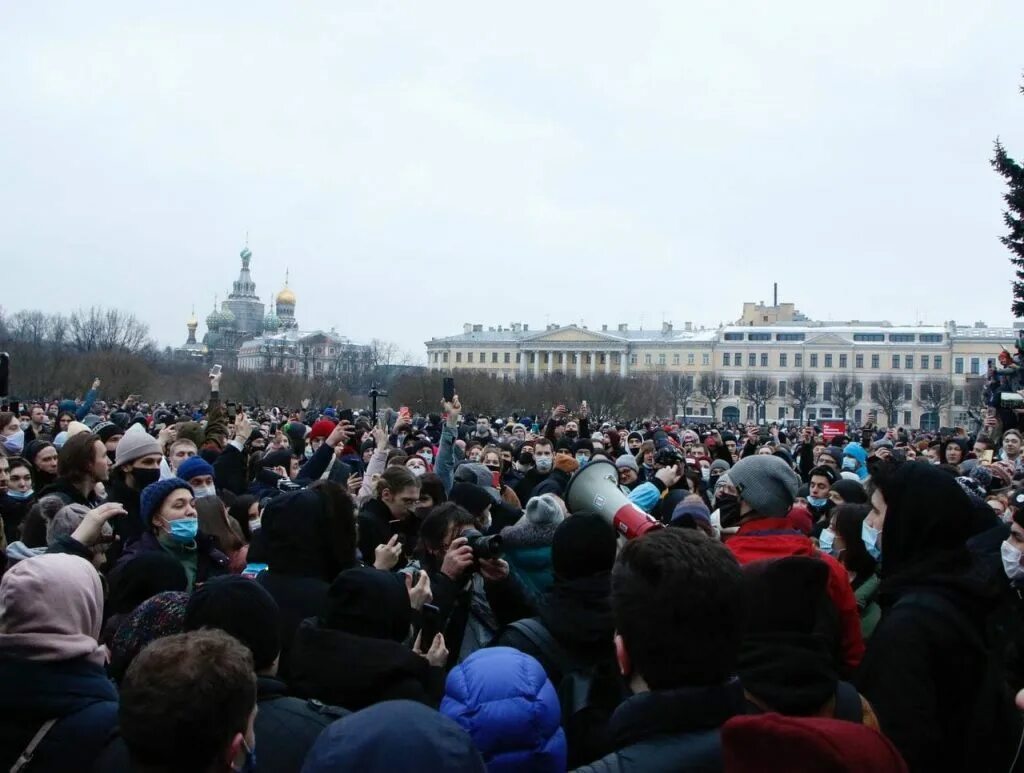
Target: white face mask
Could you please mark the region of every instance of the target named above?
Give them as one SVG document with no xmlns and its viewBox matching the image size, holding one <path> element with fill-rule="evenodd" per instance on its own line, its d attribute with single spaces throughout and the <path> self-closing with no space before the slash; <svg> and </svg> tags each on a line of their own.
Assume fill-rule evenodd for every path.
<svg viewBox="0 0 1024 773">
<path fill-rule="evenodd" d="M 832 551 L 835 535 L 834 531 L 830 528 L 823 529 L 819 537 L 819 546 L 821 551 L 827 553 Z"/>
<path fill-rule="evenodd" d="M 6 450 L 14 455 L 18 455 L 23 451 L 24 447 L 25 434 L 24 430 L 20 429 L 11 435 L 3 439 L 3 446 Z"/>
<path fill-rule="evenodd" d="M 261 520 L 257 518 L 258 519 L 253 519 L 249 521 L 249 527 L 251 533 L 256 531 L 261 528 Z"/>
<path fill-rule="evenodd" d="M 207 486 L 197 486 L 193 488 L 195 498 L 197 499 L 205 497 L 209 497 L 216 496 L 216 489 L 214 485 Z"/>
<path fill-rule="evenodd" d="M 543 473 L 551 472 L 552 464 L 552 457 L 537 457 L 535 461 L 538 472 Z"/>
<path fill-rule="evenodd" d="M 1011 581 L 1020 578 L 1024 573 L 1024 568 L 1021 564 L 1022 552 L 1007 540 L 1001 544 L 1000 552 L 1004 571 L 1007 576 Z"/>
</svg>

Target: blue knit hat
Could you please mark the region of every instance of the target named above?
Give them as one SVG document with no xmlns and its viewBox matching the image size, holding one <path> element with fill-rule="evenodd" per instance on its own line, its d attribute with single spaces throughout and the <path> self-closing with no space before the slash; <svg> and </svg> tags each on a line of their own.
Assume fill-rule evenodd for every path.
<svg viewBox="0 0 1024 773">
<path fill-rule="evenodd" d="M 194 456 L 187 459 L 178 466 L 177 473 L 177 477 L 185 481 L 189 481 L 198 476 L 215 476 L 215 471 L 211 464 L 199 456 Z"/>
<path fill-rule="evenodd" d="M 158 481 L 145 487 L 142 491 L 140 497 L 140 515 L 145 527 L 149 526 L 152 515 L 157 511 L 168 496 L 176 490 L 185 489 L 194 494 L 192 487 L 186 481 L 176 477 L 172 477 Z"/>
</svg>

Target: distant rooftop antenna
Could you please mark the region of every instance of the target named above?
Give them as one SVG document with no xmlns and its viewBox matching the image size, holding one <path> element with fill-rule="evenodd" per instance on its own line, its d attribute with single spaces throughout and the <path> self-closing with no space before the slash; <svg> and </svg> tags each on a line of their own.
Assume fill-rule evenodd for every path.
<svg viewBox="0 0 1024 773">
<path fill-rule="evenodd" d="M 773 285 L 773 306 L 776 307 L 778 306 L 778 284 L 776 281 Z"/>
</svg>

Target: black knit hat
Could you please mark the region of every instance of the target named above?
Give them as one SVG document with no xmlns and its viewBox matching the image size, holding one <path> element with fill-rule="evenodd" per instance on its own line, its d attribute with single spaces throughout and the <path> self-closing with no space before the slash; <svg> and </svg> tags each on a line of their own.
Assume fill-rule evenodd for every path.
<svg viewBox="0 0 1024 773">
<path fill-rule="evenodd" d="M 197 588 L 188 601 L 185 614 L 184 628 L 185 632 L 205 628 L 217 628 L 233 636 L 251 650 L 255 669 L 259 671 L 270 667 L 279 654 L 281 646 L 280 631 L 280 613 L 278 605 L 272 596 L 260 585 L 252 580 L 238 576 L 225 576 L 211 579 Z"/>
<path fill-rule="evenodd" d="M 282 449 L 268 454 L 261 460 L 260 465 L 263 468 L 270 468 L 281 467 L 287 470 L 290 468 L 291 461 L 293 457 L 293 452 L 289 449 Z"/>
<path fill-rule="evenodd" d="M 595 515 L 573 515 L 562 522 L 554 532 L 551 551 L 552 563 L 555 574 L 564 579 L 573 579 L 590 576 L 610 571 L 615 561 L 617 545 L 617 537 L 615 531 L 602 517 Z"/>
<path fill-rule="evenodd" d="M 449 493 L 449 500 L 459 505 L 478 518 L 488 506 L 494 504 L 494 501 L 486 489 L 474 484 L 461 482 L 454 485 Z"/>
</svg>

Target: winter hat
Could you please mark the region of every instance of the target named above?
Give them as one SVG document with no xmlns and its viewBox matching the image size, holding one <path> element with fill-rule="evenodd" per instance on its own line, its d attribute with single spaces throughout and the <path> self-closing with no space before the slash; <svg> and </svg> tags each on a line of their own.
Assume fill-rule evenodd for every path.
<svg viewBox="0 0 1024 773">
<path fill-rule="evenodd" d="M 329 417 L 333 419 L 337 417 L 337 411 L 332 407 L 326 407 L 323 412 L 324 416 Z"/>
<path fill-rule="evenodd" d="M 494 502 L 488 491 L 473 483 L 456 483 L 452 488 L 449 494 L 449 500 L 459 505 L 476 517 L 481 516 L 484 510 Z"/>
<path fill-rule="evenodd" d="M 60 400 L 58 404 L 58 411 L 61 413 L 68 413 L 75 415 L 78 407 L 77 403 L 71 399 Z"/>
<path fill-rule="evenodd" d="M 594 451 L 594 444 L 593 440 L 585 439 L 580 439 L 575 442 L 572 447 L 574 455 L 580 451 L 589 451 L 592 455 Z"/>
<path fill-rule="evenodd" d="M 460 482 L 472 484 L 487 489 L 493 488 L 492 484 L 493 480 L 491 470 L 481 463 L 465 462 L 456 467 L 453 478 L 455 482 Z"/>
<path fill-rule="evenodd" d="M 618 469 L 629 469 L 639 473 L 639 467 L 635 457 L 631 454 L 626 453 L 615 460 L 615 464 Z"/>
<path fill-rule="evenodd" d="M 800 481 L 795 472 L 781 459 L 773 455 L 755 455 L 746 457 L 737 462 L 729 472 L 730 480 L 736 488 L 739 499 L 748 503 L 757 514 L 764 516 L 784 516 L 792 506 Z"/>
<path fill-rule="evenodd" d="M 179 489 L 185 489 L 194 494 L 192 487 L 185 481 L 177 477 L 173 477 L 158 481 L 145 487 L 142 491 L 140 497 L 140 514 L 144 527 L 148 528 L 152 517 L 160 508 L 162 504 L 169 495 Z"/>
<path fill-rule="evenodd" d="M 360 770 L 369 771 L 400 770 L 404 773 L 487 773 L 487 769 L 470 736 L 453 720 L 424 704 L 408 700 L 381 702 L 337 720 L 322 731 L 313 744 L 302 767 L 302 773 L 332 773 L 343 770 Z"/>
<path fill-rule="evenodd" d="M 715 459 L 710 466 L 710 473 L 713 474 L 717 471 L 723 473 L 731 469 L 732 465 L 727 461 L 723 459 Z"/>
<path fill-rule="evenodd" d="M 845 503 L 858 504 L 864 504 L 868 502 L 867 495 L 863 487 L 858 480 L 851 480 L 842 478 L 832 485 L 831 490 L 836 492 L 843 500 Z"/>
<path fill-rule="evenodd" d="M 266 469 L 281 467 L 289 471 L 293 453 L 290 449 L 282 449 L 270 453 L 263 457 L 260 463 L 261 467 Z"/>
<path fill-rule="evenodd" d="M 90 413 L 85 416 L 82 421 L 86 426 L 92 429 L 103 421 L 100 416 Z"/>
<path fill-rule="evenodd" d="M 906 773 L 907 766 L 893 744 L 875 729 L 860 723 L 814 717 L 793 717 L 772 713 L 752 715 L 737 715 L 728 720 L 722 728 L 722 747 L 725 769 L 731 773 L 852 773 L 869 770 L 873 773 Z"/>
<path fill-rule="evenodd" d="M 987 491 L 991 491 L 993 487 L 993 483 L 994 479 L 992 473 L 988 467 L 978 465 L 969 471 L 969 476 L 975 480 Z"/>
<path fill-rule="evenodd" d="M 838 472 L 832 468 L 827 466 L 818 466 L 811 470 L 808 475 L 808 479 L 815 476 L 824 477 L 829 483 L 830 487 L 839 480 Z"/>
<path fill-rule="evenodd" d="M 700 442 L 700 438 L 696 432 L 692 430 L 684 430 L 681 436 L 682 444 L 697 444 Z"/>
<path fill-rule="evenodd" d="M 261 585 L 247 578 L 229 575 L 212 579 L 198 587 L 187 602 L 183 626 L 185 632 L 205 628 L 217 628 L 233 636 L 252 651 L 255 670 L 259 671 L 271 667 L 278 656 L 281 648 L 280 625 L 280 612 L 277 602 Z"/>
<path fill-rule="evenodd" d="M 80 433 L 87 433 L 91 430 L 84 424 L 77 421 L 73 421 L 68 424 L 67 434 L 69 438 Z"/>
<path fill-rule="evenodd" d="M 77 503 L 72 503 L 61 508 L 54 517 L 46 522 L 46 539 L 47 545 L 52 546 L 59 538 L 72 535 L 81 523 L 85 516 L 91 510 L 87 506 Z M 112 537 L 114 531 L 108 521 L 102 524 L 101 531 L 102 536 L 108 538 Z"/>
<path fill-rule="evenodd" d="M 800 531 L 804 536 L 810 536 L 813 530 L 813 518 L 809 510 L 802 505 L 794 505 L 790 510 L 787 517 L 793 527 Z"/>
<path fill-rule="evenodd" d="M 336 426 L 331 420 L 323 418 L 318 420 L 313 424 L 308 437 L 310 441 L 317 439 L 326 439 L 332 433 Z"/>
<path fill-rule="evenodd" d="M 956 481 L 964 491 L 966 493 L 971 496 L 975 496 L 984 499 L 986 495 L 986 490 L 978 481 L 971 477 L 963 476 L 957 476 Z"/>
<path fill-rule="evenodd" d="M 112 437 L 118 435 L 123 435 L 124 431 L 112 422 L 108 421 L 104 421 L 94 426 L 92 430 L 104 443 Z"/>
<path fill-rule="evenodd" d="M 186 607 L 189 597 L 187 592 L 169 591 L 158 594 L 143 602 L 125 619 L 119 625 L 111 641 L 110 648 L 111 652 L 110 675 L 116 680 L 122 678 L 137 655 L 150 643 L 158 639 L 182 632 Z"/>
<path fill-rule="evenodd" d="M 835 460 L 837 467 L 841 467 L 842 464 L 843 450 L 836 446 L 827 446 L 823 452 L 829 455 Z"/>
<path fill-rule="evenodd" d="M 380 571 L 370 567 L 358 567 L 343 571 L 337 576 L 328 589 L 325 612 L 320 623 L 325 627 L 358 636 L 401 642 L 408 636 L 413 615 L 406 586 L 400 574 Z"/>
<path fill-rule="evenodd" d="M 198 455 L 187 459 L 179 465 L 177 472 L 177 477 L 185 481 L 191 481 L 193 478 L 201 476 L 215 476 L 214 467 Z"/>
<path fill-rule="evenodd" d="M 308 429 L 306 425 L 298 421 L 291 421 L 284 425 L 283 431 L 288 437 L 294 441 L 301 441 L 305 439 Z"/>
<path fill-rule="evenodd" d="M 629 500 L 649 514 L 659 502 L 661 498 L 660 492 L 654 484 L 648 483 L 644 483 L 633 490 L 629 495 Z"/>
<path fill-rule="evenodd" d="M 1013 481 L 1013 473 L 1005 466 L 1001 464 L 993 464 L 987 468 L 991 474 L 993 479 L 992 484 L 992 490 L 998 490 L 1010 486 Z"/>
<path fill-rule="evenodd" d="M 574 456 L 566 456 L 555 456 L 553 464 L 554 469 L 565 473 L 571 475 L 577 471 L 581 466 Z"/>
<path fill-rule="evenodd" d="M 133 425 L 122 437 L 118 442 L 115 453 L 115 468 L 119 468 L 143 457 L 154 454 L 162 454 L 162 449 L 159 442 L 145 431 L 141 425 Z"/>
<path fill-rule="evenodd" d="M 840 473 L 840 477 L 845 480 L 855 481 L 859 483 L 861 479 L 857 473 L 849 471 L 843 471 Z"/>
<path fill-rule="evenodd" d="M 532 497 L 527 503 L 524 511 L 526 519 L 530 522 L 537 525 L 545 524 L 556 526 L 564 520 L 564 513 L 562 507 L 553 494 L 544 494 L 544 495 Z"/>
<path fill-rule="evenodd" d="M 642 443 L 644 440 L 643 436 L 640 432 L 632 431 L 627 434 L 627 442 L 632 439 L 635 439 Z"/>
<path fill-rule="evenodd" d="M 735 434 L 729 431 L 721 432 L 721 436 L 723 444 L 729 441 L 737 442 L 737 438 Z"/>
<path fill-rule="evenodd" d="M 603 517 L 596 515 L 576 515 L 564 520 L 557 528 L 552 539 L 551 552 L 552 567 L 556 575 L 562 579 L 571 580 L 611 571 L 614 564 L 617 550 L 617 536 L 615 531 Z"/>
<path fill-rule="evenodd" d="M 57 449 L 61 449 L 66 442 L 69 436 L 67 431 L 62 431 L 57 434 L 54 439 L 53 444 Z"/>
<path fill-rule="evenodd" d="M 674 507 L 670 521 L 671 525 L 682 525 L 688 520 L 696 521 L 701 520 L 710 524 L 710 512 L 706 505 L 701 501 L 692 500 L 688 497 Z"/>
</svg>

